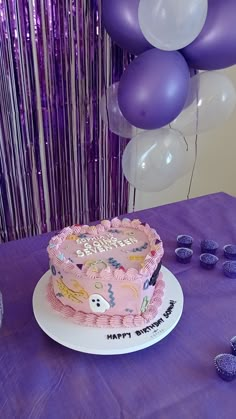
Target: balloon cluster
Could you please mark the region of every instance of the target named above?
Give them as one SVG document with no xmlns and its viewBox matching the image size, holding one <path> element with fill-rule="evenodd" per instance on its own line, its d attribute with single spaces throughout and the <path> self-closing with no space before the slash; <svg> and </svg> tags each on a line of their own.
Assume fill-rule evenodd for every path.
<svg viewBox="0 0 236 419">
<path fill-rule="evenodd" d="M 102 17 L 104 26 L 114 42 L 135 56 L 124 72 L 119 82 L 107 88 L 101 102 L 101 116 L 111 131 L 123 137 L 132 138 L 124 152 L 122 164 L 124 173 L 129 182 L 139 189 L 149 191 L 158 191 L 168 186 L 184 173 L 183 168 L 186 150 L 183 136 L 206 131 L 225 121 L 232 113 L 236 103 L 236 91 L 231 81 L 225 74 L 215 71 L 236 64 L 236 0 L 102 0 Z M 208 70 L 201 73 L 197 70 Z"/>
</svg>

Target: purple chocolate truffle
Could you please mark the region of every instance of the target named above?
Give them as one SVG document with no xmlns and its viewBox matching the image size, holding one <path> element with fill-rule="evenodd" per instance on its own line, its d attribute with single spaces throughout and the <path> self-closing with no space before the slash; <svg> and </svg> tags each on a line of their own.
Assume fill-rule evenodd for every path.
<svg viewBox="0 0 236 419">
<path fill-rule="evenodd" d="M 235 377 L 236 379 L 236 357 L 230 354 L 220 354 L 218 355 L 217 355 L 214 361 L 217 372 L 222 379 L 226 381 L 232 381 Z"/>
<path fill-rule="evenodd" d="M 230 245 L 225 245 L 223 249 L 224 249 L 224 255 L 227 259 L 236 260 L 236 245 L 228 244 Z"/>
<path fill-rule="evenodd" d="M 213 269 L 216 264 L 218 261 L 219 260 L 218 257 L 212 254 L 208 253 L 204 253 L 200 255 L 200 264 L 203 268 L 208 269 Z"/>
<path fill-rule="evenodd" d="M 178 235 L 177 238 L 177 245 L 178 247 L 191 248 L 193 242 L 193 238 L 189 235 Z"/>
<path fill-rule="evenodd" d="M 216 241 L 210 240 L 202 240 L 201 243 L 201 252 L 204 253 L 214 254 L 215 255 L 217 250 L 219 247 L 218 243 Z"/>
<path fill-rule="evenodd" d="M 226 276 L 230 278 L 236 278 L 236 261 L 227 261 L 223 263 L 223 271 Z"/>
<path fill-rule="evenodd" d="M 180 248 L 176 248 L 175 251 L 177 261 L 181 263 L 189 263 L 192 257 L 193 253 L 193 251 L 191 249 L 182 247 Z"/>
</svg>

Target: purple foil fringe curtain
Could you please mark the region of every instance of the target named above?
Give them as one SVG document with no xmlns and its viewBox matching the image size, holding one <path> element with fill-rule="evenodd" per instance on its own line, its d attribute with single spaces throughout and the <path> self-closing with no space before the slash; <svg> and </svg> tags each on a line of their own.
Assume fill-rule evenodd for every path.
<svg viewBox="0 0 236 419">
<path fill-rule="evenodd" d="M 99 103 L 106 86 L 118 81 L 125 67 L 132 58 L 111 43 L 102 26 L 100 14 L 101 2 L 92 0 L 0 0 L 0 190 L 1 242 L 58 229 L 74 223 L 84 223 L 125 213 L 128 205 L 128 186 L 122 174 L 121 157 L 126 142 L 108 131 L 100 119 Z"/>
</svg>

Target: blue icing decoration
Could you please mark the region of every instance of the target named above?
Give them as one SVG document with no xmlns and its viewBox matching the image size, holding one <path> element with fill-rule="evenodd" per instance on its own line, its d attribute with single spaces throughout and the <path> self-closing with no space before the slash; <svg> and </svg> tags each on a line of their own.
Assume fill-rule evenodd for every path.
<svg viewBox="0 0 236 419">
<path fill-rule="evenodd" d="M 108 285 L 108 289 L 109 299 L 110 307 L 114 307 L 115 306 L 115 302 L 114 293 L 112 290 L 112 284 L 109 283 Z"/>
<path fill-rule="evenodd" d="M 61 253 L 59 253 L 57 257 L 58 257 L 59 260 L 63 261 L 64 259 L 64 255 Z"/>
<path fill-rule="evenodd" d="M 148 289 L 149 285 L 149 280 L 146 280 L 143 286 L 144 291 L 145 290 Z"/>
<path fill-rule="evenodd" d="M 116 229 L 110 229 L 109 232 L 114 234 L 115 233 L 119 234 L 121 231 Z"/>
<path fill-rule="evenodd" d="M 131 313 L 134 311 L 131 309 L 126 308 L 125 311 Z"/>
</svg>

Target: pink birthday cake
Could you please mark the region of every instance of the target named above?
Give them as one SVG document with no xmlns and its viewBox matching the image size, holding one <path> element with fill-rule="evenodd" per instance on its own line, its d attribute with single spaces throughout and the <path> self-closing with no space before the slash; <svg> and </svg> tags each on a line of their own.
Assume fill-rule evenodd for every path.
<svg viewBox="0 0 236 419">
<path fill-rule="evenodd" d="M 48 300 L 52 307 L 62 315 L 81 325 L 97 327 L 136 327 L 144 325 L 155 318 L 162 303 L 165 284 L 160 271 L 163 252 L 162 242 L 157 232 L 146 223 L 142 223 L 138 220 L 122 219 L 115 218 L 111 221 L 105 220 L 95 226 L 77 225 L 63 229 L 58 235 L 52 238 L 47 249 L 49 256 L 51 273 L 47 293 Z"/>
</svg>

